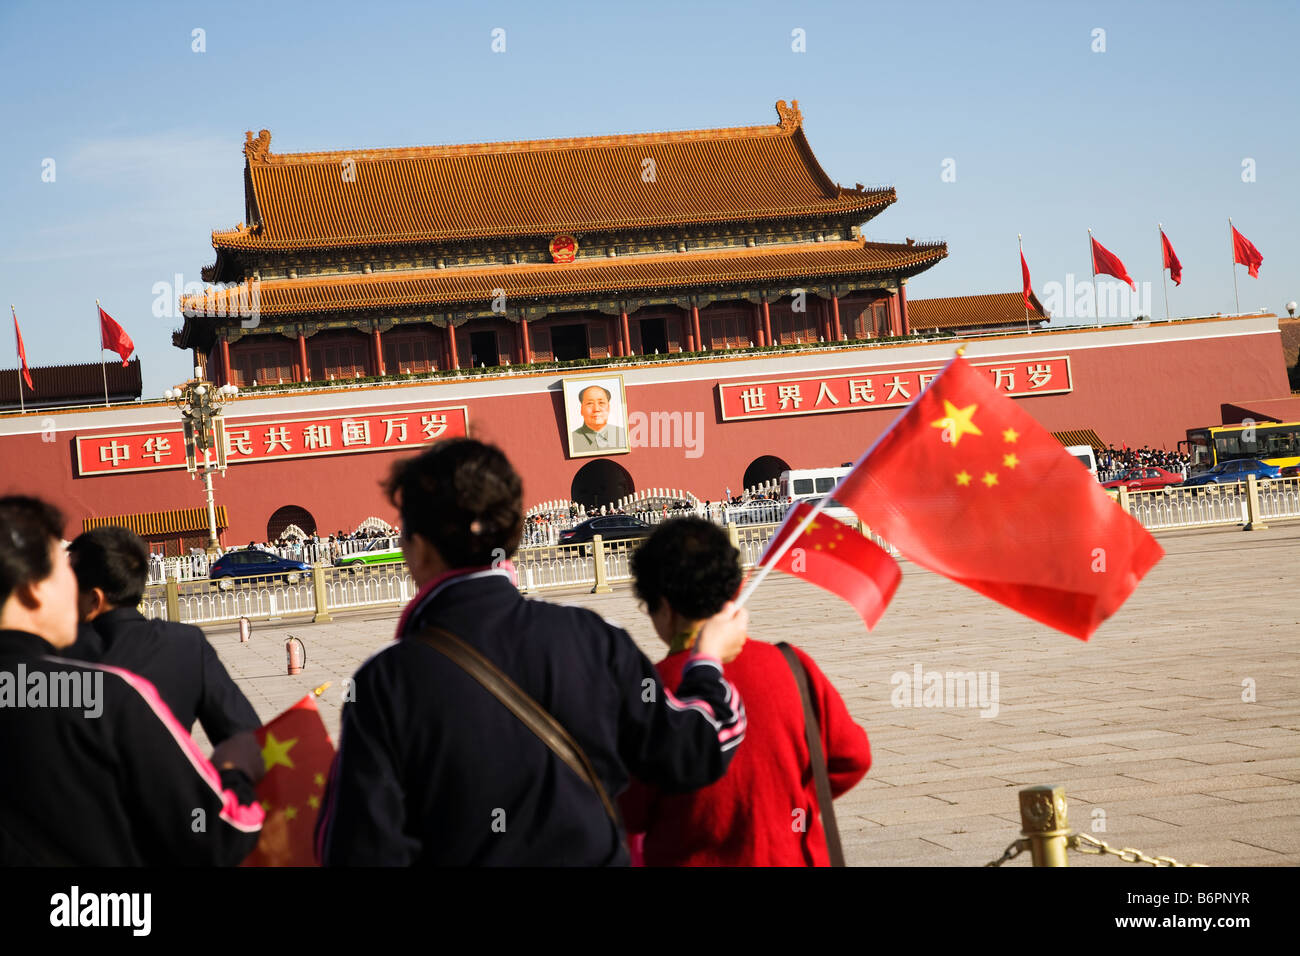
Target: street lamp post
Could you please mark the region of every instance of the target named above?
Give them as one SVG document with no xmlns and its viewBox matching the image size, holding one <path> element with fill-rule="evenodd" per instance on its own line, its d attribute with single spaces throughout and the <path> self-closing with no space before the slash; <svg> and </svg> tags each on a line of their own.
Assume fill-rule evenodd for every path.
<svg viewBox="0 0 1300 956">
<path fill-rule="evenodd" d="M 212 472 L 218 470 L 224 473 L 226 465 L 226 453 L 221 417 L 225 403 L 239 392 L 236 386 L 229 384 L 217 388 L 203 378 L 203 369 L 196 366 L 194 379 L 164 392 L 164 398 L 172 402 L 180 412 L 184 425 L 187 465 L 191 477 L 195 477 L 201 465 L 205 489 L 210 541 L 207 550 L 210 557 L 216 557 L 220 551 L 218 539 Z"/>
</svg>

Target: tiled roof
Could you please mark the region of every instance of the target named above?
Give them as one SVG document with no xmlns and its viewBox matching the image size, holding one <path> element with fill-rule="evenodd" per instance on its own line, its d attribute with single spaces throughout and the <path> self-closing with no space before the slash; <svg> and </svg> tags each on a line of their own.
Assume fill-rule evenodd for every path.
<svg viewBox="0 0 1300 956">
<path fill-rule="evenodd" d="M 467 145 L 287 154 L 270 153 L 271 134 L 265 130 L 245 143 L 252 223 L 213 234 L 214 247 L 287 250 L 479 238 L 590 232 L 860 212 L 872 215 L 897 200 L 893 187 L 843 189 L 830 180 L 817 162 L 804 135 L 797 100 L 790 106 L 778 101 L 778 125 Z"/>
<path fill-rule="evenodd" d="M 1300 319 L 1281 317 L 1279 321 L 1279 326 L 1285 363 L 1288 368 L 1297 365 L 1300 354 Z"/>
<path fill-rule="evenodd" d="M 999 326 L 1025 322 L 1025 316 L 1022 292 L 923 299 L 908 299 L 907 306 L 909 328 L 917 331 L 975 326 Z M 1048 319 L 1038 299 L 1031 293 L 1030 322 L 1042 322 Z"/>
<path fill-rule="evenodd" d="M 83 518 L 83 532 L 107 526 L 124 527 L 141 536 L 207 531 L 209 527 L 206 507 L 104 517 Z M 222 529 L 228 527 L 227 511 L 224 505 L 215 507 L 217 528 Z"/>
<path fill-rule="evenodd" d="M 125 369 L 118 358 L 103 363 L 92 363 L 44 367 L 30 367 L 34 389 L 29 391 L 23 383 L 23 400 L 29 405 L 75 404 L 81 401 L 103 401 L 106 376 L 109 395 L 116 398 L 138 398 L 143 393 L 139 359 L 133 359 Z M 0 405 L 18 407 L 20 403 L 19 386 L 20 369 L 15 368 L 0 370 Z"/>
<path fill-rule="evenodd" d="M 1097 434 L 1094 429 L 1081 429 L 1056 432 L 1051 433 L 1064 446 L 1086 445 L 1095 449 L 1104 449 L 1108 446 Z"/>
<path fill-rule="evenodd" d="M 582 260 L 567 264 L 530 264 L 494 267 L 422 270 L 262 281 L 257 287 L 257 302 L 261 317 L 308 312 L 470 303 L 491 300 L 503 290 L 508 300 L 568 295 L 605 294 L 749 282 L 771 283 L 785 279 L 849 277 L 862 274 L 915 275 L 944 258 L 948 251 L 943 243 L 891 244 L 850 240 L 772 247 Z M 251 293 L 235 287 L 210 291 L 206 298 L 186 297 L 180 303 L 186 315 L 234 315 L 240 303 L 253 302 Z"/>
</svg>

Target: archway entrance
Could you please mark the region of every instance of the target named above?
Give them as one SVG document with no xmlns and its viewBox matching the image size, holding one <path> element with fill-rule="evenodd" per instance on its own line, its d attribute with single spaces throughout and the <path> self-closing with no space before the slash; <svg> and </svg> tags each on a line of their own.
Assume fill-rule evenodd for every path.
<svg viewBox="0 0 1300 956">
<path fill-rule="evenodd" d="M 596 459 L 584 465 L 576 474 L 571 485 L 571 499 L 589 511 L 612 503 L 618 499 L 632 494 L 635 490 L 631 476 L 623 467 L 608 459 Z"/>
<path fill-rule="evenodd" d="M 743 487 L 747 489 L 764 482 L 776 479 L 784 471 L 790 470 L 790 466 L 783 460 L 774 456 L 761 456 L 750 463 L 743 475 Z"/>
<path fill-rule="evenodd" d="M 268 520 L 266 542 L 272 544 L 281 536 L 289 525 L 295 525 L 309 536 L 314 535 L 317 530 L 316 521 L 309 511 L 299 506 L 289 505 L 277 509 Z"/>
</svg>

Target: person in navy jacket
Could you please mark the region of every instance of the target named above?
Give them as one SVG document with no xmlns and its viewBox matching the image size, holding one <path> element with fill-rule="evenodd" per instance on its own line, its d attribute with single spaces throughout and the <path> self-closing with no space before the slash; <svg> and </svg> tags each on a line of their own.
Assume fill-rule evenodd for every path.
<svg viewBox="0 0 1300 956">
<path fill-rule="evenodd" d="M 526 599 L 519 594 L 506 558 L 517 547 L 522 531 L 521 481 L 502 451 L 471 439 L 445 440 L 394 468 L 388 492 L 401 513 L 405 556 L 420 590 L 401 617 L 396 642 L 370 658 L 356 673 L 343 711 L 339 746 L 317 824 L 317 855 L 324 865 L 626 865 L 629 861 L 623 829 L 609 818 L 595 792 L 499 701 L 450 660 L 413 636 L 429 624 L 448 630 L 481 652 L 563 725 L 587 755 L 611 799 L 626 787 L 632 773 L 675 792 L 704 786 L 722 777 L 745 734 L 744 705 L 721 669 L 743 646 L 747 612 L 729 605 L 703 625 L 697 647 L 671 692 L 627 633 L 588 610 Z"/>
</svg>

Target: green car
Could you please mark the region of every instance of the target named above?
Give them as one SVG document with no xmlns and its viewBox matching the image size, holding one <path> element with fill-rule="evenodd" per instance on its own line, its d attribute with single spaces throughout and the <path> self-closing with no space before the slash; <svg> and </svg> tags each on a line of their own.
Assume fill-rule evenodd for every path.
<svg viewBox="0 0 1300 956">
<path fill-rule="evenodd" d="M 352 567 L 400 563 L 404 562 L 404 555 L 401 548 L 389 548 L 378 550 L 355 553 L 341 556 L 334 561 L 336 567 Z"/>
</svg>

